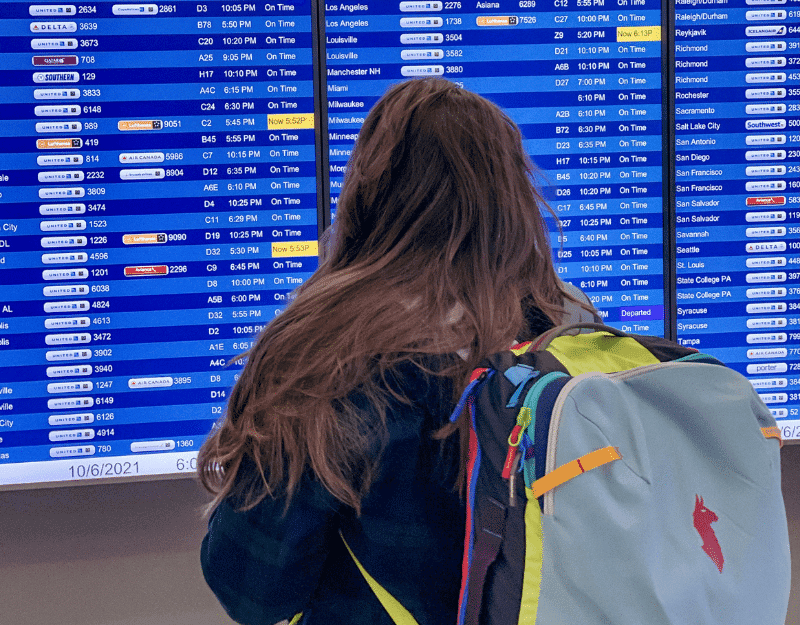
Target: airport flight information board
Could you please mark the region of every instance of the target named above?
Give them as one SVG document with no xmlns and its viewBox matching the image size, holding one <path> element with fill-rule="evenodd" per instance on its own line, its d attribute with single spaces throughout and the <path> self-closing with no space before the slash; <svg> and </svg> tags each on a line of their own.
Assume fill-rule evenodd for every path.
<svg viewBox="0 0 800 625">
<path fill-rule="evenodd" d="M 747 376 L 779 422 L 784 438 L 800 436 L 800 166 L 800 12 L 795 4 L 766 0 L 710 0 L 703 2 L 677 3 L 675 19 L 675 132 L 677 307 L 678 341 L 712 354 Z"/>
<path fill-rule="evenodd" d="M 3 370 L 0 376 L 0 485 L 193 472 L 197 450 L 220 415 L 237 369 L 226 362 L 249 347 L 254 334 L 283 307 L 290 292 L 313 272 L 317 264 L 318 216 L 311 12 L 309 1 L 270 5 L 212 1 L 160 3 L 83 2 L 72 4 L 4 3 L 0 43 L 2 96 L 0 231 L 0 329 Z"/>
<path fill-rule="evenodd" d="M 242 361 L 230 365 L 316 268 L 318 233 L 334 218 L 346 164 L 366 113 L 392 83 L 419 77 L 443 76 L 496 102 L 519 124 L 546 197 L 562 223 L 552 237 L 559 275 L 587 292 L 610 325 L 635 333 L 665 335 L 718 357 L 747 376 L 778 419 L 785 439 L 800 439 L 800 10 L 797 0 L 635 0 L 365 1 L 360 2 L 175 0 L 169 3 L 84 1 L 50 3 L 14 0 L 0 4 L 0 353 L 0 487 L 193 473 L 197 450 L 220 415 Z"/>
<path fill-rule="evenodd" d="M 643 334 L 664 334 L 664 299 L 662 135 L 661 6 L 658 0 L 505 0 L 501 2 L 397 2 L 325 3 L 328 122 L 332 210 L 336 201 L 354 138 L 367 112 L 388 86 L 400 80 L 420 76 L 443 76 L 497 103 L 520 126 L 527 150 L 544 174 L 544 193 L 561 220 L 562 234 L 553 233 L 560 277 L 581 287 L 604 314 L 606 323 Z"/>
</svg>

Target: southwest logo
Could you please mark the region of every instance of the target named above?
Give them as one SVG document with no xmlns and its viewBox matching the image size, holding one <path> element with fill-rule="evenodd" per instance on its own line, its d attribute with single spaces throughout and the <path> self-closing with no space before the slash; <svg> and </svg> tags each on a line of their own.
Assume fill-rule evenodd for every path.
<svg viewBox="0 0 800 625">
<path fill-rule="evenodd" d="M 702 548 L 715 564 L 721 573 L 723 568 L 724 560 L 720 546 L 711 524 L 719 520 L 718 516 L 712 511 L 705 506 L 702 498 L 696 495 L 696 502 L 693 514 L 693 524 L 703 541 Z"/>
</svg>

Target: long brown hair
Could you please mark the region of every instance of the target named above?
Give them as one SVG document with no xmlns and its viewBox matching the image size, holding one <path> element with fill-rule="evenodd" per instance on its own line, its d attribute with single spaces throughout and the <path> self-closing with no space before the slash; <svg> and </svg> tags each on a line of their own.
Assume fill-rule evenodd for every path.
<svg viewBox="0 0 800 625">
<path fill-rule="evenodd" d="M 436 374 L 452 379 L 455 388 L 463 387 L 467 375 L 484 356 L 508 347 L 525 326 L 521 300 L 531 301 L 554 321 L 560 320 L 564 296 L 552 264 L 549 234 L 540 210 L 549 209 L 530 180 L 534 170 L 524 151 L 518 127 L 496 105 L 443 79 L 417 79 L 392 86 L 368 114 L 350 159 L 338 204 L 331 252 L 283 312 L 258 337 L 229 399 L 226 416 L 201 448 L 198 461 L 200 481 L 215 497 L 212 507 L 231 494 L 245 510 L 270 495 L 292 497 L 305 471 L 310 471 L 336 498 L 360 512 L 360 501 L 374 479 L 379 458 L 373 449 L 385 434 L 386 409 L 392 395 L 385 377 L 405 361 L 418 362 L 420 355 L 461 353 L 464 359 Z M 355 392 L 374 406 L 380 418 L 376 424 L 352 403 Z"/>
</svg>

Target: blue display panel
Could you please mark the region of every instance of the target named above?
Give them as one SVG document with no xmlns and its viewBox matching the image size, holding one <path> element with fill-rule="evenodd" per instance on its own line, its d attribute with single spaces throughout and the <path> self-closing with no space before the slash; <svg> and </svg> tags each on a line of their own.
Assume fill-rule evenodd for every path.
<svg viewBox="0 0 800 625">
<path fill-rule="evenodd" d="M 678 4 L 675 17 L 675 129 L 677 281 L 677 329 L 680 342 L 716 356 L 748 377 L 778 420 L 785 439 L 800 439 L 800 236 L 800 36 L 798 4 L 782 0 L 726 0 L 695 6 Z"/>
<path fill-rule="evenodd" d="M 662 234 L 663 221 L 661 27 L 661 4 L 656 0 L 549 0 L 482 2 L 371 1 L 356 3 L 327 2 L 325 23 L 331 200 L 334 212 L 351 146 L 368 110 L 392 83 L 418 76 L 441 75 L 496 102 L 520 125 L 528 152 L 543 171 L 543 191 L 560 219 L 564 235 L 553 234 L 560 276 L 586 290 L 609 324 L 637 333 L 663 335 L 665 330 Z"/>
<path fill-rule="evenodd" d="M 193 472 L 198 447 L 223 409 L 241 362 L 226 366 L 285 305 L 292 291 L 314 271 L 321 218 L 321 167 L 329 168 L 332 217 L 348 157 L 367 111 L 392 83 L 419 76 L 442 75 L 497 102 L 519 124 L 529 153 L 542 171 L 540 183 L 564 230 L 552 239 L 560 277 L 585 289 L 611 325 L 636 333 L 663 335 L 675 323 L 679 341 L 717 356 L 748 376 L 780 422 L 785 439 L 800 439 L 800 36 L 796 0 L 685 0 L 671 8 L 675 31 L 662 30 L 662 4 L 653 0 L 521 0 L 493 2 L 311 2 L 260 3 L 182 0 L 171 3 L 89 2 L 42 4 L 14 1 L 0 4 L 0 345 L 0 487 Z M 319 65 L 327 101 L 327 138 L 320 135 Z M 676 247 L 663 254 L 674 229 Z M 316 13 L 324 13 L 324 28 L 316 27 Z M 661 218 L 675 209 L 676 223 Z"/>
<path fill-rule="evenodd" d="M 254 334 L 285 306 L 288 295 L 315 270 L 318 235 L 317 166 L 314 121 L 314 45 L 311 2 L 262 3 L 177 0 L 169 3 L 91 2 L 61 3 L 4 2 L 0 11 L 0 120 L 0 354 L 0 486 L 98 478 L 120 478 L 194 471 L 196 451 L 220 415 L 237 370 L 226 363 L 249 347 Z"/>
</svg>

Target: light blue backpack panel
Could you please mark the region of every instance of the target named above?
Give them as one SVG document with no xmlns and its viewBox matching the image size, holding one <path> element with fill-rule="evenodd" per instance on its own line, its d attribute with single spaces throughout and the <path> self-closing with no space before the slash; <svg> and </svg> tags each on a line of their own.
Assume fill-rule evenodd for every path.
<svg viewBox="0 0 800 625">
<path fill-rule="evenodd" d="M 560 394 L 550 424 L 545 473 L 599 448 L 617 447 L 622 457 L 568 481 L 543 495 L 541 585 L 536 625 L 784 625 L 789 595 L 790 565 L 787 521 L 781 493 L 779 443 L 764 436 L 776 423 L 746 378 L 721 365 L 671 361 L 614 374 L 586 373 L 573 378 Z"/>
</svg>

